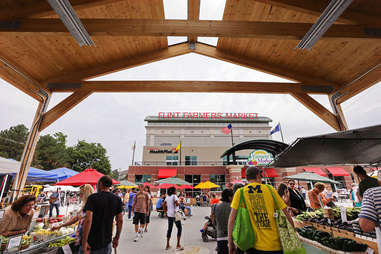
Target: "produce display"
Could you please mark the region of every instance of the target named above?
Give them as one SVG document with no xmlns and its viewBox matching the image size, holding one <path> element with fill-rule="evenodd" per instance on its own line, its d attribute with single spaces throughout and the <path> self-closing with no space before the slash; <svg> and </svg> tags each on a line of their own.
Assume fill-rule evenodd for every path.
<svg viewBox="0 0 381 254">
<path fill-rule="evenodd" d="M 8 238 L 1 235 L 0 236 L 1 243 L 0 250 L 0 251 L 4 251 L 8 243 Z"/>
<path fill-rule="evenodd" d="M 316 223 L 322 225 L 340 229 L 357 234 L 358 235 L 364 236 L 372 238 L 376 238 L 375 232 L 366 233 L 361 230 L 357 221 L 358 216 L 360 212 L 360 208 L 346 208 L 346 213 L 348 222 L 342 222 L 340 212 L 340 208 L 333 208 L 332 211 L 333 218 L 331 219 L 325 217 L 322 209 L 319 209 L 313 212 L 304 212 L 294 218 L 299 221 Z"/>
<path fill-rule="evenodd" d="M 341 251 L 350 252 L 365 252 L 368 247 L 366 244 L 361 244 L 351 239 L 344 238 L 338 237 L 333 237 L 330 233 L 322 231 L 317 230 L 312 226 L 305 226 L 302 228 L 296 228 L 299 235 L 305 238 L 318 242 L 323 245 L 332 249 Z"/>
<path fill-rule="evenodd" d="M 25 235 L 22 237 L 20 250 L 26 249 L 30 246 L 31 242 L 31 237 L 27 235 Z"/>
<path fill-rule="evenodd" d="M 63 239 L 56 241 L 52 243 L 49 243 L 49 248 L 62 247 L 73 242 L 75 239 L 72 237 L 68 236 Z"/>
</svg>

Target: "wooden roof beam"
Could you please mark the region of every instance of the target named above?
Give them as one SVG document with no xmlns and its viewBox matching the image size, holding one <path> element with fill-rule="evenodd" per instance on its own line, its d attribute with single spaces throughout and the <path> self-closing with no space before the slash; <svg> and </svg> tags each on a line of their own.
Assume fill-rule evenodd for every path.
<svg viewBox="0 0 381 254">
<path fill-rule="evenodd" d="M 335 115 L 325 108 L 325 107 L 315 100 L 310 96 L 308 94 L 304 93 L 303 93 L 294 92 L 290 94 L 297 100 L 309 109 L 320 118 L 337 131 L 341 131 L 342 130 L 340 126 L 336 115 Z"/>
<path fill-rule="evenodd" d="M 231 93 L 271 93 L 286 94 L 294 92 L 301 93 L 324 94 L 330 93 L 326 86 L 314 87 L 304 85 L 300 83 L 282 82 L 284 83 L 272 82 L 247 82 L 225 81 L 179 81 L 83 81 L 78 84 L 56 84 L 54 83 L 48 84 L 48 88 L 53 92 L 70 92 L 82 90 L 86 90 L 94 92 L 196 92 Z"/>
<path fill-rule="evenodd" d="M 74 92 L 68 97 L 62 101 L 43 115 L 39 131 L 42 131 L 58 119 L 63 115 L 82 101 L 86 98 L 91 94 L 92 94 L 92 91 L 86 90 L 79 90 Z"/>
<path fill-rule="evenodd" d="M 204 20 L 193 21 L 185 20 L 177 20 L 121 19 L 80 19 L 91 36 L 190 36 L 221 37 L 255 38 L 262 39 L 286 39 L 299 40 L 303 38 L 313 24 L 309 23 L 266 22 L 236 21 L 226 21 Z M 25 20 L 7 21 L 2 21 L 2 25 L 0 31 L 7 33 L 11 32 L 20 33 L 24 32 L 43 33 L 59 33 L 63 35 L 71 35 L 60 19 L 23 19 Z M 381 39 L 381 24 L 372 26 L 335 24 L 331 26 L 329 30 L 324 34 L 323 39 Z"/>
<path fill-rule="evenodd" d="M 328 3 L 323 1 L 309 0 L 253 0 L 255 1 L 276 6 L 282 7 L 288 9 L 293 10 L 315 16 L 320 16 L 324 10 L 328 5 Z M 339 17 L 337 21 L 342 23 L 369 24 L 380 24 L 380 20 L 379 16 L 373 15 L 367 13 L 363 13 L 352 10 L 349 8 Z"/>
<path fill-rule="evenodd" d="M 34 0 L 32 1 L 12 1 L 12 5 L 6 7 L 0 8 L 0 15 L 1 19 L 9 20 L 12 19 L 17 19 L 31 17 L 40 17 L 55 14 L 51 7 L 46 0 Z M 122 0 L 70 0 L 71 4 L 75 10 L 92 7 L 94 6 L 117 2 Z"/>
<path fill-rule="evenodd" d="M 254 59 L 250 59 L 244 56 L 236 55 L 223 51 L 213 46 L 208 45 L 200 43 L 197 43 L 196 48 L 193 52 L 210 57 L 228 62 L 259 71 L 260 71 L 283 78 L 294 81 L 302 83 L 308 85 L 327 86 L 331 88 L 338 88 L 339 84 L 317 77 L 311 77 L 304 74 L 295 72 L 282 67 L 260 61 Z"/>
<path fill-rule="evenodd" d="M 166 48 L 148 52 L 142 55 L 130 56 L 120 60 L 112 61 L 109 63 L 98 65 L 92 67 L 68 72 L 62 73 L 59 75 L 48 79 L 43 82 L 45 86 L 49 83 L 60 82 L 68 82 L 72 81 L 77 82 L 81 80 L 92 78 L 99 76 L 105 75 L 110 73 L 127 69 L 157 61 L 162 60 L 181 55 L 186 54 L 191 52 L 186 42 L 181 44 L 174 45 Z"/>
<path fill-rule="evenodd" d="M 340 104 L 374 85 L 381 81 L 381 63 L 379 63 L 370 70 L 362 75 L 343 87 L 337 90 L 333 95 L 335 95 L 338 97 L 336 101 L 337 104 Z"/>
<path fill-rule="evenodd" d="M 193 21 L 199 20 L 200 6 L 200 0 L 188 0 L 188 20 Z M 188 37 L 188 42 L 193 43 L 197 42 L 197 36 L 193 35 L 189 36 Z"/>
<path fill-rule="evenodd" d="M 18 66 L 3 57 L 0 57 L 0 78 L 1 78 L 14 86 L 30 96 L 35 99 L 41 102 L 44 101 L 40 94 L 41 85 Z"/>
</svg>

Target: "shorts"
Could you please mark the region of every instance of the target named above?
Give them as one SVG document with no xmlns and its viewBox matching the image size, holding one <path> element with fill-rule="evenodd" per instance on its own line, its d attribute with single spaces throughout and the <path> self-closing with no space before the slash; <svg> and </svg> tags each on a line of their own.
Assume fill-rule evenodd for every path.
<svg viewBox="0 0 381 254">
<path fill-rule="evenodd" d="M 148 224 L 146 223 L 150 223 L 150 214 L 149 214 L 147 215 L 146 216 L 145 223 Z"/>
<path fill-rule="evenodd" d="M 141 224 L 145 224 L 146 220 L 146 214 L 137 212 L 134 213 L 133 224 L 138 225 L 139 223 Z"/>
</svg>

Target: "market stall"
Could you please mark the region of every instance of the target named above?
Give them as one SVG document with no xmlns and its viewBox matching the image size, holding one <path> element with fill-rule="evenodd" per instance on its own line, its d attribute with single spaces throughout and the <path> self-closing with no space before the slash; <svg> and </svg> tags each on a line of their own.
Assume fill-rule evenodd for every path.
<svg viewBox="0 0 381 254">
<path fill-rule="evenodd" d="M 367 164 L 373 167 L 381 163 L 381 156 L 380 152 L 381 144 L 381 125 L 358 129 L 304 138 L 298 138 L 295 142 L 282 152 L 276 156 L 273 166 L 278 167 L 288 167 L 320 165 Z M 357 218 L 361 208 L 351 208 L 347 207 L 327 208 L 316 210 L 313 212 L 304 212 L 296 217 L 294 221 L 301 239 L 306 245 L 315 247 L 326 253 L 380 253 L 377 243 L 381 239 L 377 239 L 375 232 L 369 233 L 363 232 L 360 228 Z M 332 180 L 316 174 L 304 172 L 304 173 L 286 177 L 290 179 L 318 182 L 332 183 Z M 346 189 L 342 194 L 348 196 Z"/>
<path fill-rule="evenodd" d="M 368 253 L 379 253 L 377 247 L 376 236 L 375 232 L 369 233 L 362 232 L 359 225 L 356 220 L 360 211 L 360 208 L 328 208 L 326 209 L 320 209 L 313 212 L 305 212 L 299 215 L 294 218 L 294 223 L 301 238 L 306 243 L 311 244 L 328 252 L 336 253 L 355 252 L 363 253 L 366 251 L 371 251 Z"/>
<path fill-rule="evenodd" d="M 52 227 L 63 221 L 70 220 L 70 215 L 65 217 L 56 218 L 52 219 L 44 218 L 34 219 L 29 230 L 27 234 L 21 235 L 17 235 L 8 237 L 0 236 L 0 253 L 23 253 L 27 254 L 38 253 L 47 253 L 52 254 L 58 252 L 60 248 L 71 249 L 70 244 L 74 242 L 73 236 L 75 231 L 75 225 L 66 228 L 62 228 L 59 230 L 52 230 Z"/>
</svg>

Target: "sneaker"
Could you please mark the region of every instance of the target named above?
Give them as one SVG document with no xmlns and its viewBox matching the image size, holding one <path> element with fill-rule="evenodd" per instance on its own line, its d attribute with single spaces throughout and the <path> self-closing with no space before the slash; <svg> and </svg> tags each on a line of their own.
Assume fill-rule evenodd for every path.
<svg viewBox="0 0 381 254">
<path fill-rule="evenodd" d="M 136 242 L 139 240 L 139 235 L 138 233 L 133 241 Z"/>
<path fill-rule="evenodd" d="M 141 230 L 140 233 L 140 237 L 143 238 L 143 232 L 145 231 Z"/>
</svg>

